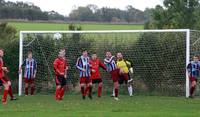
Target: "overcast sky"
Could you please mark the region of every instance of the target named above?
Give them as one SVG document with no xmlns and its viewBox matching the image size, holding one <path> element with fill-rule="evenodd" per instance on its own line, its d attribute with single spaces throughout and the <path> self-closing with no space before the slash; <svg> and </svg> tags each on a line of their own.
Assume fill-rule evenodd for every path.
<svg viewBox="0 0 200 117">
<path fill-rule="evenodd" d="M 94 4 L 98 6 L 99 8 L 104 7 L 116 8 L 125 9 L 125 8 L 127 5 L 131 5 L 136 8 L 142 10 L 143 10 L 148 7 L 148 8 L 152 8 L 159 4 L 161 5 L 163 0 L 5 0 L 7 1 L 11 1 L 15 2 L 18 1 L 31 2 L 38 6 L 44 11 L 49 11 L 53 10 L 59 12 L 61 14 L 65 15 L 65 16 L 69 14 L 71 10 L 79 6 L 85 6 L 89 4 Z"/>
</svg>

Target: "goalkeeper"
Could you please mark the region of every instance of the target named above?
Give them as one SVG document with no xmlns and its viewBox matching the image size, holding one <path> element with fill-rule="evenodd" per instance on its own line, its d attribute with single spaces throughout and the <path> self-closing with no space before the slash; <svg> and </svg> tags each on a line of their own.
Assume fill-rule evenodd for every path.
<svg viewBox="0 0 200 117">
<path fill-rule="evenodd" d="M 132 75 L 133 71 L 133 64 L 131 62 L 124 59 L 122 53 L 117 53 L 117 66 L 120 70 L 119 84 L 123 84 L 124 83 L 126 84 L 128 88 L 129 96 L 133 96 L 133 87 L 131 83 L 131 82 L 134 80 L 130 78 L 130 72 Z"/>
</svg>

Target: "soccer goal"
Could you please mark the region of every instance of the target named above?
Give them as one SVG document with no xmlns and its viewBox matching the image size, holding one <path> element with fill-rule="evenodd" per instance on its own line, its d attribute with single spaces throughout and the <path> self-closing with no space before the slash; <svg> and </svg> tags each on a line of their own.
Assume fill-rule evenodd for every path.
<svg viewBox="0 0 200 117">
<path fill-rule="evenodd" d="M 111 51 L 115 56 L 117 52 L 122 52 L 124 58 L 133 62 L 134 68 L 134 74 L 130 74 L 134 80 L 133 84 L 135 92 L 139 94 L 168 95 L 166 96 L 189 96 L 189 81 L 187 77 L 186 66 L 189 62 L 191 58 L 190 55 L 199 54 L 200 50 L 200 33 L 186 29 L 171 29 L 167 30 L 115 30 L 93 31 L 20 31 L 19 65 L 21 65 L 23 61 L 26 57 L 29 50 L 33 51 L 33 56 L 36 60 L 38 64 L 36 79 L 36 91 L 39 93 L 53 93 L 55 89 L 53 64 L 53 60 L 57 57 L 60 48 L 66 48 L 66 58 L 68 59 L 70 67 L 67 80 L 68 90 L 71 93 L 79 93 L 79 81 L 78 72 L 75 66 L 76 60 L 81 54 L 81 49 L 87 49 L 90 56 L 92 52 L 96 52 L 101 60 L 104 59 L 106 51 Z M 112 90 L 112 81 L 108 73 L 101 71 L 104 85 L 103 88 L 104 94 L 109 94 Z M 19 95 L 22 95 L 23 89 L 23 74 L 19 74 Z M 120 90 L 121 95 L 126 92 L 121 85 Z"/>
</svg>

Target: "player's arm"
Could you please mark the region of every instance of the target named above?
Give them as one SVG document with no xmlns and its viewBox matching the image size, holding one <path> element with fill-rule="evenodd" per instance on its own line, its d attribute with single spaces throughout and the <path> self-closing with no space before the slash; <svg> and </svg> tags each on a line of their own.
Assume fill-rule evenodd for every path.
<svg viewBox="0 0 200 117">
<path fill-rule="evenodd" d="M 80 58 L 78 58 L 76 64 L 77 69 L 79 69 L 81 71 L 85 71 L 85 69 L 81 67 L 80 63 L 81 65 L 81 61 Z"/>
<path fill-rule="evenodd" d="M 35 67 L 34 74 L 34 79 L 36 77 L 37 69 L 37 63 L 38 62 L 34 61 L 34 69 Z"/>
<path fill-rule="evenodd" d="M 64 77 L 67 78 L 67 72 L 69 68 L 69 65 L 66 60 L 65 68 L 65 72 Z"/>
<path fill-rule="evenodd" d="M 19 70 L 20 75 L 22 73 L 22 69 L 26 64 L 26 60 L 24 60 L 22 64 L 21 66 L 20 64 Z"/>
<path fill-rule="evenodd" d="M 97 72 L 93 69 L 92 61 L 90 59 L 89 64 L 89 65 L 91 73 L 93 72 Z"/>
<path fill-rule="evenodd" d="M 1 62 L 0 65 L 0 70 L 4 70 L 3 64 Z"/>
<path fill-rule="evenodd" d="M 129 70 L 130 73 L 133 73 L 133 63 L 130 61 L 125 61 L 128 66 L 130 67 Z"/>
<path fill-rule="evenodd" d="M 190 62 L 187 66 L 187 70 L 189 77 L 191 73 L 192 72 L 191 69 L 192 66 Z"/>
<path fill-rule="evenodd" d="M 103 62 L 99 61 L 99 66 L 105 70 L 106 70 L 106 66 Z"/>
</svg>

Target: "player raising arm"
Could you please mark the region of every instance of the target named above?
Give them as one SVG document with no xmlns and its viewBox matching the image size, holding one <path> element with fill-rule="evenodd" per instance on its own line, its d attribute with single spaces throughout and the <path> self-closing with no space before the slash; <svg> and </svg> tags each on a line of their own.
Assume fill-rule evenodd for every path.
<svg viewBox="0 0 200 117">
<path fill-rule="evenodd" d="M 89 94 L 88 96 L 91 100 L 92 98 L 92 94 L 91 96 L 92 90 L 92 84 L 90 76 L 91 76 L 90 71 L 89 59 L 88 55 L 87 50 L 83 50 L 82 52 L 82 56 L 77 59 L 77 61 L 76 66 L 78 70 L 79 68 L 80 74 L 80 84 L 82 96 L 83 99 L 85 99 L 85 97 L 88 93 L 89 90 Z"/>
<path fill-rule="evenodd" d="M 125 85 L 126 84 L 128 88 L 129 96 L 132 96 L 133 95 L 133 91 L 132 84 L 129 82 L 133 80 L 130 79 L 129 71 L 129 67 L 130 68 L 130 72 L 133 73 L 132 69 L 131 65 L 132 66 L 131 62 L 128 61 L 124 59 L 122 53 L 117 53 L 117 66 L 120 70 L 120 73 L 119 84 L 123 84 L 125 81 Z"/>
<path fill-rule="evenodd" d="M 9 84 L 5 81 L 4 76 L 4 72 L 7 71 L 7 67 L 4 66 L 3 58 L 4 54 L 4 52 L 1 48 L 0 51 L 0 79 L 4 87 L 4 93 L 2 99 L 2 103 L 5 104 L 7 103 L 7 97 L 9 88 Z"/>
<path fill-rule="evenodd" d="M 115 95 L 114 94 L 114 99 L 117 100 L 118 100 L 118 95 L 119 85 L 118 81 L 119 77 L 119 68 L 118 70 L 116 63 L 115 62 L 115 58 L 116 57 L 112 56 L 111 52 L 107 51 L 109 52 L 106 52 L 106 58 L 104 60 L 105 65 L 106 63 L 107 70 L 111 75 L 114 85 L 114 89 L 113 87 L 114 91 Z"/>
<path fill-rule="evenodd" d="M 193 94 L 197 84 L 197 79 L 199 76 L 200 66 L 199 57 L 200 56 L 196 55 L 193 57 L 193 61 L 190 62 L 187 67 L 187 71 L 189 76 L 190 86 L 191 84 L 190 89 L 190 96 L 188 97 L 193 98 L 194 97 Z"/>
<path fill-rule="evenodd" d="M 100 61 L 97 57 L 97 55 L 98 54 L 94 53 L 92 54 L 92 58 L 89 63 L 90 63 L 90 67 L 91 73 L 92 84 L 98 83 L 98 97 L 101 97 L 102 91 L 103 81 L 102 83 L 102 78 L 101 78 L 99 69 L 100 67 L 104 69 L 105 71 L 106 69 L 106 68 L 105 64 Z"/>
<path fill-rule="evenodd" d="M 25 90 L 25 96 L 28 96 L 29 84 L 31 88 L 31 95 L 34 95 L 35 87 L 35 80 L 37 69 L 37 63 L 35 59 L 33 59 L 33 55 L 32 51 L 29 51 L 28 53 L 28 57 L 25 59 L 23 63 L 19 69 L 19 73 L 22 73 L 22 69 L 24 66 L 24 74 Z"/>
<path fill-rule="evenodd" d="M 65 49 L 61 49 L 59 53 L 57 58 L 55 59 L 53 63 L 54 67 L 55 74 L 56 78 L 55 79 L 56 83 L 56 87 L 55 98 L 58 102 L 59 101 L 63 99 L 64 93 L 66 89 L 66 81 L 67 75 L 68 65 L 67 61 L 65 57 L 66 51 L 65 53 Z"/>
</svg>

